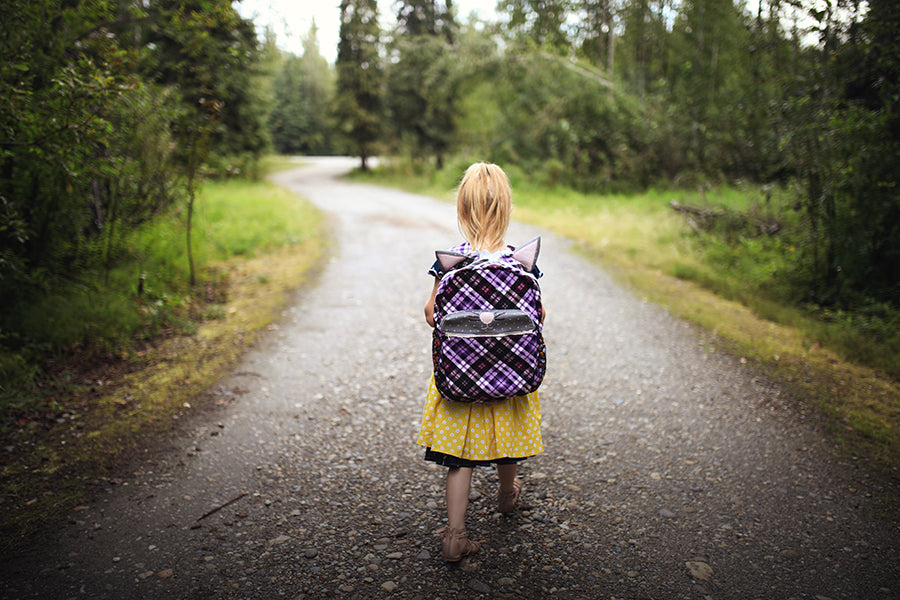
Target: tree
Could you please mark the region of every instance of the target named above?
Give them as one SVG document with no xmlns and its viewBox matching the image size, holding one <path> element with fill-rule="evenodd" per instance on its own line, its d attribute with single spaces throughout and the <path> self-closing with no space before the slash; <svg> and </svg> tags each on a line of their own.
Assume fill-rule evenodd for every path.
<svg viewBox="0 0 900 600">
<path fill-rule="evenodd" d="M 290 54 L 283 56 L 274 83 L 275 104 L 269 122 L 276 150 L 285 154 L 326 154 L 333 151 L 330 116 L 329 112 L 334 94 L 334 80 L 333 71 L 319 51 L 316 26 L 314 22 L 303 42 L 303 54 L 299 57 Z"/>
<path fill-rule="evenodd" d="M 698 171 L 716 172 L 708 161 L 713 157 L 735 157 L 732 145 L 739 142 L 730 133 L 744 130 L 739 119 L 743 112 L 744 92 L 740 84 L 746 80 L 744 56 L 748 47 L 745 28 L 732 0 L 686 0 L 673 26 L 672 64 L 679 66 L 672 69 L 669 84 L 680 113 L 689 116 L 688 128 L 685 132 L 692 163 Z M 715 165 L 726 170 L 731 167 L 727 163 Z"/>
<path fill-rule="evenodd" d="M 450 6 L 439 6 L 432 0 L 408 0 L 400 4 L 397 27 L 390 50 L 391 62 L 388 74 L 387 106 L 395 134 L 407 144 L 415 156 L 435 156 L 437 167 L 443 169 L 443 157 L 450 147 L 456 127 L 456 105 L 459 83 L 452 63 L 456 62 L 454 40 L 456 27 Z"/>
<path fill-rule="evenodd" d="M 820 44 L 806 51 L 812 60 L 810 69 L 791 82 L 782 115 L 787 160 L 803 187 L 798 203 L 806 215 L 807 237 L 802 250 L 799 276 L 808 278 L 808 299 L 822 305 L 853 306 L 875 301 L 896 304 L 900 286 L 900 196 L 896 167 L 900 158 L 900 45 L 896 37 L 900 9 L 895 2 L 877 0 L 869 3 L 865 16 L 860 18 L 860 5 L 854 2 L 826 3 L 821 9 L 810 12 Z"/>
<path fill-rule="evenodd" d="M 619 39 L 621 50 L 619 54 L 619 74 L 630 90 L 645 97 L 657 94 L 667 81 L 671 38 L 669 21 L 676 10 L 666 0 L 636 0 L 625 5 L 621 11 L 622 33 Z"/>
<path fill-rule="evenodd" d="M 579 29 L 580 49 L 582 54 L 597 66 L 605 68 L 608 73 L 612 74 L 614 70 L 615 29 L 614 12 L 614 0 L 580 0 L 579 7 L 582 17 Z"/>
<path fill-rule="evenodd" d="M 196 277 L 191 238 L 197 183 L 201 168 L 208 160 L 211 144 L 234 151 L 245 150 L 258 155 L 265 146 L 263 133 L 265 116 L 246 110 L 248 104 L 253 105 L 247 66 L 256 62 L 258 49 L 252 22 L 242 19 L 229 0 L 157 0 L 148 7 L 151 25 L 142 31 L 143 73 L 159 85 L 173 86 L 180 92 L 182 113 L 172 126 L 181 150 L 181 162 L 187 182 L 186 240 L 191 286 L 195 285 Z"/>
<path fill-rule="evenodd" d="M 372 155 L 381 133 L 382 113 L 381 87 L 383 78 L 379 57 L 380 35 L 376 0 L 342 0 L 340 34 L 336 66 L 338 91 L 335 112 L 339 130 L 354 153 L 360 157 L 361 169 L 366 170 L 368 158 Z"/>
<path fill-rule="evenodd" d="M 497 8 L 505 12 L 509 18 L 508 26 L 516 37 L 529 39 L 538 46 L 563 51 L 570 47 L 570 41 L 567 30 L 568 18 L 573 8 L 571 0 L 498 0 Z"/>
<path fill-rule="evenodd" d="M 443 5 L 431 0 L 400 0 L 397 15 L 397 30 L 401 35 L 412 38 L 420 36 L 443 36 L 448 43 L 453 43 L 456 30 L 456 25 L 453 11 L 452 0 L 447 0 Z"/>
<path fill-rule="evenodd" d="M 131 56 L 123 52 L 110 27 L 120 18 L 113 3 L 100 1 L 64 2 L 57 0 L 15 0 L 5 4 L 0 37 L 0 101 L 5 108 L 0 113 L 0 321 L 0 329 L 16 328 L 14 306 L 62 281 L 78 278 L 85 270 L 98 267 L 110 252 L 98 252 L 103 235 L 112 244 L 115 224 L 124 219 L 134 221 L 146 217 L 169 199 L 171 177 L 166 173 L 143 168 L 161 156 L 152 152 L 146 157 L 129 150 L 119 126 L 139 115 L 147 116 L 141 84 L 131 71 Z M 153 137 L 165 138 L 168 129 L 163 125 L 158 131 L 148 132 L 147 143 L 164 154 L 163 145 L 152 145 Z M 159 176 L 159 188 L 151 180 Z"/>
<path fill-rule="evenodd" d="M 785 164 L 779 131 L 783 128 L 778 119 L 778 110 L 785 92 L 797 79 L 797 47 L 786 34 L 783 23 L 786 19 L 785 8 L 789 5 L 781 0 L 761 0 L 758 5 L 756 14 L 745 16 L 745 25 L 747 32 L 747 55 L 744 61 L 747 65 L 743 82 L 742 104 L 746 127 L 744 138 L 746 143 L 741 162 L 751 180 L 767 182 L 784 179 L 786 175 Z"/>
</svg>

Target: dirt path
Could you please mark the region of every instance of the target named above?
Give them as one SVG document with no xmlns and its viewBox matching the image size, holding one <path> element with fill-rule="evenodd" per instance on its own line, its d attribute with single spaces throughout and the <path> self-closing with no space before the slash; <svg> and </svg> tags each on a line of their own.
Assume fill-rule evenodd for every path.
<svg viewBox="0 0 900 600">
<path fill-rule="evenodd" d="M 542 283 L 550 315 L 546 329 L 549 369 L 542 395 L 546 452 L 523 466 L 527 509 L 509 518 L 494 514 L 497 481 L 492 470 L 477 471 L 469 520 L 470 536 L 483 542 L 483 553 L 455 568 L 441 562 L 436 531 L 443 524 L 443 470 L 424 463 L 414 442 L 430 366 L 430 333 L 420 311 L 431 285 L 426 271 L 435 249 L 457 242 L 454 208 L 419 196 L 333 180 L 354 162 L 331 158 L 279 176 L 279 180 L 332 214 L 338 244 L 317 286 L 303 293 L 281 322 L 229 377 L 209 392 L 225 405 L 198 416 L 186 434 L 175 435 L 95 501 L 74 511 L 67 522 L 50 528 L 33 553 L 4 560 L 2 595 L 9 598 L 400 598 L 409 599 L 494 598 L 823 599 L 900 597 L 900 544 L 896 516 L 883 516 L 880 501 L 896 491 L 874 481 L 860 467 L 834 459 L 816 422 L 738 360 L 718 353 L 713 340 L 617 287 L 605 274 L 569 252 L 566 243 L 543 232 Z M 523 242 L 539 231 L 515 225 L 508 240 Z"/>
</svg>

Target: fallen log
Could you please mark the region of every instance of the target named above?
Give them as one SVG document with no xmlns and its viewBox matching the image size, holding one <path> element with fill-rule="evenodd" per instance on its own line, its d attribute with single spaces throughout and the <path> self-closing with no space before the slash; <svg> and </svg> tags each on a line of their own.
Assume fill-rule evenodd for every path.
<svg viewBox="0 0 900 600">
<path fill-rule="evenodd" d="M 687 223 L 696 231 L 700 230 L 709 231 L 720 221 L 725 220 L 724 225 L 728 231 L 733 232 L 744 230 L 756 231 L 758 235 L 766 235 L 771 236 L 777 234 L 781 229 L 780 223 L 772 217 L 758 218 L 745 213 L 737 212 L 724 209 L 717 209 L 693 206 L 679 203 L 675 200 L 670 200 L 669 205 L 672 209 L 685 215 Z"/>
</svg>

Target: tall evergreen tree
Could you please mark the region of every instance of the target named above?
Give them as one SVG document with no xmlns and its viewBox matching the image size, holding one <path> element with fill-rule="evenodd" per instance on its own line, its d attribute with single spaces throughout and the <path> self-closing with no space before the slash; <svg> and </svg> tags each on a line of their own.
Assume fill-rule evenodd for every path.
<svg viewBox="0 0 900 600">
<path fill-rule="evenodd" d="M 275 99 L 275 104 L 269 121 L 275 147 L 278 152 L 286 154 L 325 154 L 333 152 L 330 117 L 329 113 L 334 92 L 334 81 L 333 72 L 326 60 L 320 53 L 317 33 L 318 27 L 313 23 L 308 34 L 303 38 L 303 53 L 300 57 L 290 54 L 284 55 L 273 84 Z"/>
<path fill-rule="evenodd" d="M 670 15 L 675 13 L 666 0 L 635 0 L 626 4 L 621 11 L 622 33 L 620 38 L 621 50 L 617 69 L 622 79 L 631 91 L 645 97 L 658 92 L 661 84 L 667 77 L 666 66 L 671 40 L 666 22 L 666 11 L 671 9 Z"/>
<path fill-rule="evenodd" d="M 334 70 L 320 52 L 317 27 L 314 21 L 309 32 L 303 41 L 303 54 L 301 58 L 301 65 L 304 76 L 302 91 L 305 98 L 308 112 L 308 152 L 316 154 L 325 154 L 333 152 L 333 140 L 330 110 L 335 91 Z"/>
<path fill-rule="evenodd" d="M 373 155 L 381 134 L 381 125 L 383 117 L 381 88 L 383 77 L 379 54 L 380 44 L 380 32 L 376 0 L 342 0 L 340 34 L 336 64 L 337 76 L 337 100 L 335 110 L 338 129 L 352 150 L 360 159 L 362 169 L 366 171 L 368 158 Z"/>
<path fill-rule="evenodd" d="M 400 0 L 397 15 L 397 31 L 406 37 L 427 36 L 444 36 L 448 42 L 453 42 L 456 30 L 456 25 L 453 10 L 452 0 L 447 0 L 443 3 L 439 3 L 434 0 Z"/>
<path fill-rule="evenodd" d="M 438 167 L 442 168 L 444 155 L 450 147 L 456 127 L 456 107 L 458 83 L 450 64 L 453 58 L 456 27 L 450 2 L 441 5 L 432 0 L 405 0 L 399 5 L 398 24 L 391 47 L 392 62 L 389 72 L 387 102 L 394 130 L 400 139 L 409 146 L 415 155 L 434 156 Z"/>
<path fill-rule="evenodd" d="M 746 80 L 746 63 L 743 59 L 748 51 L 748 39 L 741 15 L 731 0 L 686 0 L 673 28 L 672 55 L 673 68 L 668 79 L 674 102 L 679 108 L 679 114 L 688 116 L 690 120 L 684 133 L 689 141 L 688 147 L 693 168 L 702 171 L 730 170 L 730 166 L 722 161 L 723 156 L 735 157 L 733 145 L 740 142 L 733 134 L 744 130 L 744 90 L 740 84 Z M 708 163 L 714 156 L 718 158 L 716 163 Z"/>
<path fill-rule="evenodd" d="M 836 5 L 827 4 L 822 11 L 813 14 L 813 31 L 819 35 L 819 46 L 805 51 L 813 60 L 806 72 L 800 73 L 791 84 L 780 123 L 786 145 L 785 160 L 804 188 L 797 204 L 803 208 L 808 236 L 800 251 L 802 275 L 808 278 L 809 299 L 819 304 L 847 306 L 875 300 L 896 304 L 900 287 L 900 189 L 896 169 L 900 156 L 900 46 L 896 34 L 900 20 L 897 2 L 878 0 L 870 2 L 865 16 L 848 20 Z M 850 2 L 846 9 L 860 6 Z"/>
</svg>

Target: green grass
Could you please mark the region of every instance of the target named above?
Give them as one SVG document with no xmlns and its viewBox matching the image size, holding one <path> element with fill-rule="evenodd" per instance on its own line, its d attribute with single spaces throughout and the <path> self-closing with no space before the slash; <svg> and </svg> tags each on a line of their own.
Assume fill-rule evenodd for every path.
<svg viewBox="0 0 900 600">
<path fill-rule="evenodd" d="M 652 190 L 638 194 L 586 194 L 562 187 L 548 189 L 535 184 L 514 168 L 507 170 L 513 186 L 514 217 L 574 239 L 577 247 L 637 292 L 666 307 L 677 316 L 696 323 L 718 335 L 730 351 L 749 360 L 785 383 L 804 401 L 818 406 L 837 442 L 849 454 L 865 456 L 878 465 L 900 469 L 900 315 L 894 307 L 835 314 L 799 303 L 789 275 L 798 256 L 789 235 L 799 217 L 792 209 L 790 191 L 753 188 L 708 189 L 695 192 L 680 190 Z M 468 163 L 462 162 L 440 172 L 401 164 L 354 177 L 452 201 L 453 189 Z M 694 231 L 683 215 L 669 208 L 670 200 L 689 205 L 728 209 L 730 217 L 708 230 Z M 738 213 L 758 218 L 777 216 L 783 227 L 783 235 L 746 237 L 746 224 L 731 218 Z"/>
<path fill-rule="evenodd" d="M 315 222 L 315 211 L 309 204 L 297 202 L 296 196 L 285 190 L 270 184 L 236 181 L 227 183 L 212 183 L 205 186 L 203 192 L 204 198 L 214 197 L 216 202 L 202 202 L 200 209 L 201 222 L 200 229 L 207 241 L 208 259 L 222 260 L 235 256 L 248 256 L 277 247 L 299 243 L 310 236 L 316 230 L 302 224 Z M 255 200 L 263 191 L 266 196 L 265 203 Z"/>
</svg>

